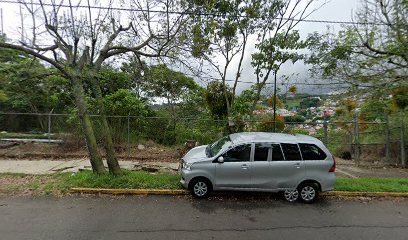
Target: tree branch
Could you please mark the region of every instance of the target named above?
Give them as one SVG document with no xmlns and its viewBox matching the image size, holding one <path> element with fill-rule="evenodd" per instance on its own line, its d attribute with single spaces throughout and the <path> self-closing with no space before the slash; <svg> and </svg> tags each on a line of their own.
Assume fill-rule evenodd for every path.
<svg viewBox="0 0 408 240">
<path fill-rule="evenodd" d="M 7 43 L 1 42 L 0 43 L 0 48 L 5 48 L 18 50 L 26 53 L 32 56 L 36 57 L 49 63 L 59 70 L 68 78 L 70 79 L 71 77 L 69 73 L 67 72 L 63 66 L 59 64 L 55 61 L 31 49 L 21 46 Z"/>
</svg>

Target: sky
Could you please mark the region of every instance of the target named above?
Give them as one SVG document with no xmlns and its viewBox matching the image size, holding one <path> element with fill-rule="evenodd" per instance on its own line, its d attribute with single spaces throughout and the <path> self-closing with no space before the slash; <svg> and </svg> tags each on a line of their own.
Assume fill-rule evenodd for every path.
<svg viewBox="0 0 408 240">
<path fill-rule="evenodd" d="M 360 3 L 360 0 L 330 0 L 310 16 L 309 19 L 320 20 L 343 21 L 350 21 L 352 16 L 352 12 L 357 9 Z M 21 28 L 21 22 L 19 14 L 19 7 L 15 4 L 5 3 L 0 1 L 0 7 L 3 11 L 3 21 L 4 31 L 8 37 L 15 38 L 19 36 L 19 28 Z M 279 74 L 293 76 L 289 79 L 294 82 L 305 83 L 324 83 L 324 80 L 312 79 L 308 73 L 308 67 L 300 62 L 294 64 L 290 63 L 285 64 Z M 306 22 L 302 22 L 297 27 L 303 39 L 310 33 L 316 32 L 325 33 L 327 29 L 329 25 L 332 31 L 337 31 L 341 29 L 341 24 L 312 23 Z M 251 55 L 255 49 L 254 42 L 248 46 L 243 63 L 243 68 L 242 81 L 255 82 L 255 77 L 251 63 Z M 329 93 L 335 91 L 330 85 L 326 86 L 318 86 L 296 85 L 300 93 L 321 94 Z M 248 88 L 251 84 L 243 83 L 239 83 L 237 90 L 238 93 Z M 236 67 L 227 73 L 227 79 L 233 79 L 235 75 Z M 233 61 L 232 63 L 233 67 L 239 61 Z M 216 78 L 220 77 L 215 74 L 211 75 Z M 207 83 L 201 81 L 202 86 Z M 272 82 L 272 77 L 271 79 L 267 82 Z M 281 78 L 277 79 L 279 83 Z M 324 0 L 320 0 L 321 4 Z M 38 0 L 33 1 L 38 2 Z"/>
</svg>

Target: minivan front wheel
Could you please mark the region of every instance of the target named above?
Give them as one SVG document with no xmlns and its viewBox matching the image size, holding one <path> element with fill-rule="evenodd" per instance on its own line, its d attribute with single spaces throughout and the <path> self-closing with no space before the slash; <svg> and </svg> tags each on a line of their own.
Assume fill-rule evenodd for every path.
<svg viewBox="0 0 408 240">
<path fill-rule="evenodd" d="M 300 197 L 301 201 L 305 203 L 310 203 L 314 202 L 317 198 L 319 193 L 319 189 L 317 185 L 314 183 L 304 183 L 299 186 L 298 190 Z"/>
<path fill-rule="evenodd" d="M 289 202 L 296 202 L 298 200 L 299 194 L 298 190 L 296 189 L 288 189 L 284 191 L 284 195 L 285 199 Z"/>
<path fill-rule="evenodd" d="M 193 179 L 190 185 L 190 190 L 194 198 L 207 198 L 212 189 L 211 184 L 209 181 L 203 178 L 199 178 L 197 179 Z"/>
</svg>

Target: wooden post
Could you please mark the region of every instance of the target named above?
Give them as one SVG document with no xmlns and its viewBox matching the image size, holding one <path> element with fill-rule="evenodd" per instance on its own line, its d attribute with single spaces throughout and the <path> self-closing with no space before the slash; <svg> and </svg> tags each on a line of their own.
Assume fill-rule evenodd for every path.
<svg viewBox="0 0 408 240">
<path fill-rule="evenodd" d="M 48 143 L 52 142 L 51 141 L 51 120 L 53 109 L 49 112 L 48 117 L 48 135 L 47 133 L 48 137 Z"/>
<path fill-rule="evenodd" d="M 390 134 L 389 121 L 389 117 L 387 113 L 385 116 L 385 156 L 386 163 L 390 164 Z"/>
<path fill-rule="evenodd" d="M 358 114 L 354 115 L 354 155 L 356 163 L 357 164 L 359 164 L 360 160 L 360 155 L 359 138 L 359 125 Z"/>
<path fill-rule="evenodd" d="M 130 150 L 131 152 L 130 143 L 130 112 L 128 113 L 127 122 L 127 143 L 128 153 L 128 157 L 130 157 Z"/>
<path fill-rule="evenodd" d="M 405 133 L 404 118 L 404 114 L 401 110 L 401 119 L 400 134 L 401 134 L 400 138 L 401 144 L 400 142 L 401 150 L 401 164 L 404 169 L 406 166 L 406 159 L 405 142 Z"/>
</svg>

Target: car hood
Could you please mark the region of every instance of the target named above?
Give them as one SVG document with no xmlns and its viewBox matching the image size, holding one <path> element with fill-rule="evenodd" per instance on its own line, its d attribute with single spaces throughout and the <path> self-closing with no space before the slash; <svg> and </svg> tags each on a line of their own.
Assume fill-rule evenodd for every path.
<svg viewBox="0 0 408 240">
<path fill-rule="evenodd" d="M 204 146 L 199 146 L 192 149 L 182 158 L 185 162 L 193 163 L 194 162 L 204 161 L 209 159 L 206 155 L 205 150 L 207 146 L 208 145 L 202 145 Z"/>
</svg>

